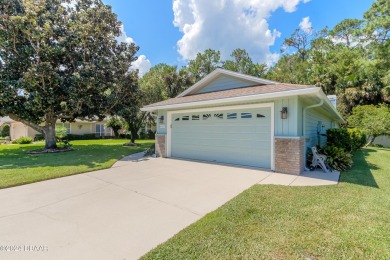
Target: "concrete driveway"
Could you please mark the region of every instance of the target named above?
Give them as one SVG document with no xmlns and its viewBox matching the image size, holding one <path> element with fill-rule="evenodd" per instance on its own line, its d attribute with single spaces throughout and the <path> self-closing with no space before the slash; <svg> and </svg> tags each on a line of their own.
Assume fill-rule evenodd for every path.
<svg viewBox="0 0 390 260">
<path fill-rule="evenodd" d="M 151 158 L 144 160 L 119 162 L 110 169 L 57 179 L 8 189 L 0 190 L 0 259 L 123 259 L 136 259 L 209 212 L 219 207 L 246 189 L 270 176 L 272 173 L 258 170 L 170 159 Z"/>
</svg>

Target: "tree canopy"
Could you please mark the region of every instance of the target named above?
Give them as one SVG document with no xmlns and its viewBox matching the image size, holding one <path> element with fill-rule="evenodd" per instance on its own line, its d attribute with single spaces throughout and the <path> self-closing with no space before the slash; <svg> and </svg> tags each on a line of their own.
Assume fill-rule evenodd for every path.
<svg viewBox="0 0 390 260">
<path fill-rule="evenodd" d="M 365 132 L 370 138 L 369 144 L 373 142 L 375 138 L 381 135 L 390 135 L 390 110 L 388 106 L 381 104 L 383 105 L 377 106 L 371 105 L 357 106 L 353 108 L 351 116 L 347 119 L 350 126 L 357 127 L 365 131 Z"/>
<path fill-rule="evenodd" d="M 7 114 L 13 119 L 24 123 L 45 135 L 47 149 L 56 147 L 55 132 L 55 124 L 57 120 L 66 121 L 72 121 L 76 118 L 102 119 L 110 108 L 121 101 L 123 97 L 118 90 L 129 71 L 132 62 L 136 59 L 135 54 L 139 48 L 132 44 L 118 43 L 116 38 L 121 35 L 120 23 L 110 7 L 106 5 L 100 0 L 86 0 L 76 1 L 71 4 L 69 0 L 3 0 L 0 9 L 0 114 Z"/>
</svg>

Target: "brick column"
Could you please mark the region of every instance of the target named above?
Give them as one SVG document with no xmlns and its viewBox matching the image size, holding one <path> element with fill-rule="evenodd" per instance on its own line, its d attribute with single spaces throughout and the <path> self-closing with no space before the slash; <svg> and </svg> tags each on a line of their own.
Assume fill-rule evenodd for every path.
<svg viewBox="0 0 390 260">
<path fill-rule="evenodd" d="M 164 135 L 156 135 L 155 138 L 155 148 L 156 156 L 159 157 L 166 157 L 166 136 Z"/>
<path fill-rule="evenodd" d="M 298 137 L 275 137 L 275 172 L 290 174 L 299 175 L 304 171 L 304 138 Z"/>
</svg>

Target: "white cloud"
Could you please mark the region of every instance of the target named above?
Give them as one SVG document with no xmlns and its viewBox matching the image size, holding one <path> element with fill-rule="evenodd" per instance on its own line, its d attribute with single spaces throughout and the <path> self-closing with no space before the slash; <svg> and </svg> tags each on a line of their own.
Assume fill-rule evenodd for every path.
<svg viewBox="0 0 390 260">
<path fill-rule="evenodd" d="M 141 77 L 149 71 L 152 66 L 150 60 L 147 59 L 145 55 L 140 55 L 136 61 L 132 64 L 131 68 L 134 70 L 138 69 L 139 71 L 139 76 Z"/>
<path fill-rule="evenodd" d="M 117 37 L 117 41 L 119 42 L 123 42 L 128 44 L 135 43 L 133 39 L 132 38 L 127 36 L 126 32 L 125 32 L 123 24 L 122 24 L 120 28 L 121 34 L 121 36 Z"/>
<path fill-rule="evenodd" d="M 311 1 L 312 0 L 303 0 L 303 3 L 307 3 Z"/>
<path fill-rule="evenodd" d="M 312 23 L 310 21 L 310 17 L 308 16 L 309 17 L 304 17 L 300 23 L 299 24 L 300 27 L 304 32 L 309 33 L 312 31 Z"/>
<path fill-rule="evenodd" d="M 131 70 L 138 70 L 139 72 L 139 76 L 141 77 L 146 73 L 149 71 L 152 66 L 150 60 L 144 55 L 140 55 L 137 60 L 132 63 Z M 127 35 L 124 29 L 124 28 L 123 24 L 120 29 L 122 34 L 120 35 L 122 36 L 117 37 L 117 41 L 119 42 L 123 42 L 128 44 L 135 43 L 135 42 L 131 37 L 127 36 Z"/>
<path fill-rule="evenodd" d="M 270 52 L 269 47 L 273 45 L 276 38 L 281 36 L 281 33 L 275 29 L 270 29 L 267 20 L 272 13 L 279 8 L 283 8 L 287 12 L 294 12 L 299 3 L 306 0 L 173 0 L 174 19 L 173 24 L 183 33 L 183 37 L 177 43 L 179 54 L 185 59 L 191 59 L 195 57 L 198 52 L 202 52 L 208 48 L 220 50 L 223 59 L 228 58 L 231 52 L 237 48 L 241 48 L 246 49 L 255 62 L 268 62 L 268 59 L 274 60 L 276 56 Z"/>
</svg>

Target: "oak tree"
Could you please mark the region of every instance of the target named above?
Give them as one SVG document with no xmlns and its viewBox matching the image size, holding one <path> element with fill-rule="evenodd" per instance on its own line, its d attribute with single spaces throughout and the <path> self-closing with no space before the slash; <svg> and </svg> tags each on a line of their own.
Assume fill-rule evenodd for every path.
<svg viewBox="0 0 390 260">
<path fill-rule="evenodd" d="M 77 118 L 96 119 L 102 119 L 115 104 L 120 103 L 123 98 L 116 89 L 125 87 L 120 83 L 128 72 L 132 62 L 136 59 L 135 54 L 138 49 L 134 44 L 118 43 L 117 37 L 121 35 L 120 24 L 110 6 L 103 4 L 102 0 L 81 0 L 77 1 L 63 0 L 2 0 L 0 7 L 0 114 L 6 115 L 31 127 L 45 136 L 45 145 L 47 149 L 56 147 L 55 125 L 58 120 L 71 122 Z"/>
</svg>

